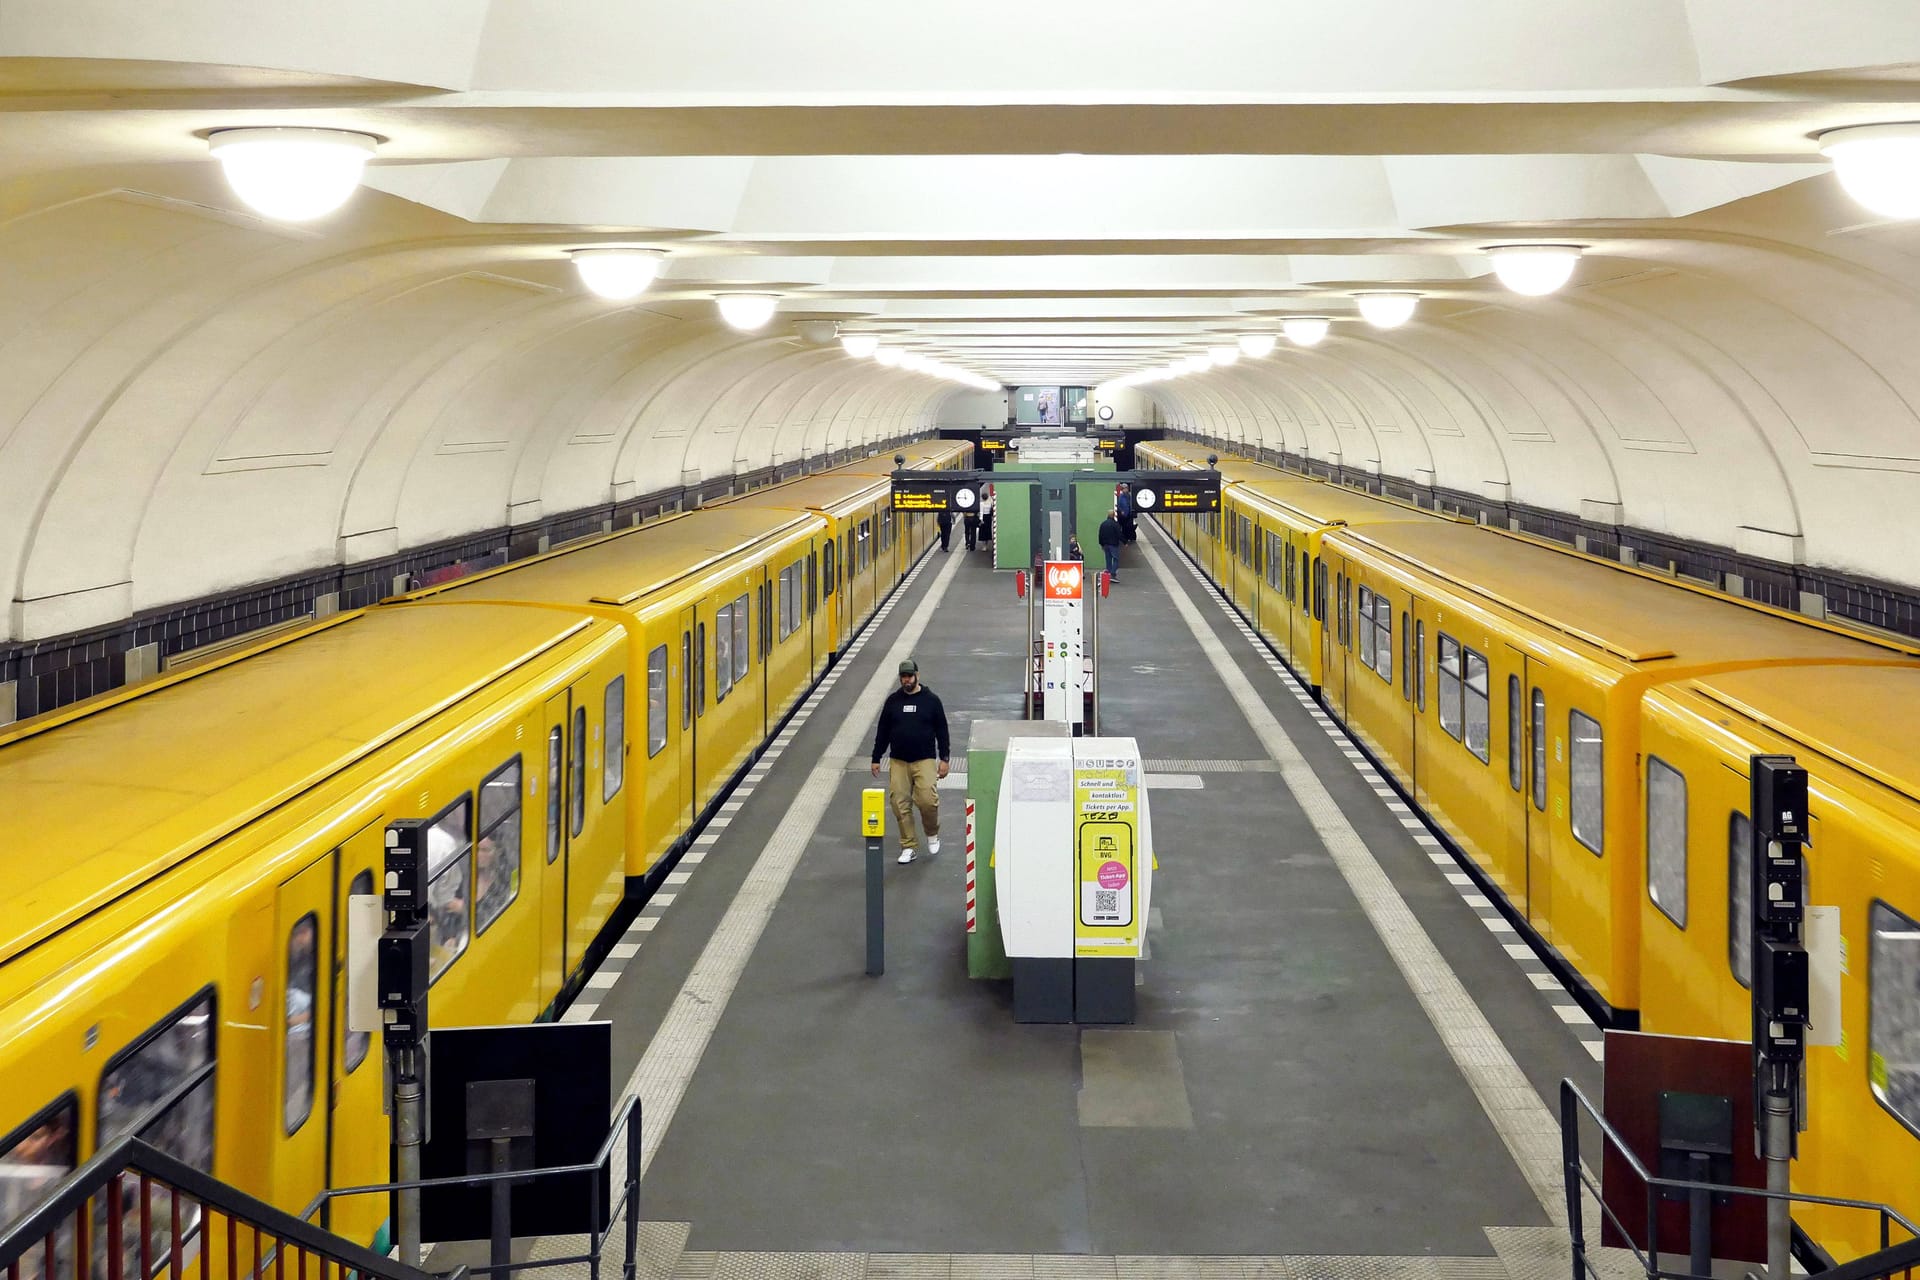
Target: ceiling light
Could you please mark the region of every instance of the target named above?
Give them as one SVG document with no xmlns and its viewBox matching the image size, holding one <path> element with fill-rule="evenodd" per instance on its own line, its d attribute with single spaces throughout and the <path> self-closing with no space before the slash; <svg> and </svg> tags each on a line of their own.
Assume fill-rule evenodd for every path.
<svg viewBox="0 0 1920 1280">
<path fill-rule="evenodd" d="M 1196 354 L 1185 357 L 1181 363 L 1187 372 L 1197 373 L 1212 368 L 1212 362 L 1206 354 Z"/>
<path fill-rule="evenodd" d="M 1316 345 L 1326 336 L 1331 323 L 1327 317 L 1311 316 L 1294 316 L 1282 320 L 1282 329 L 1288 340 L 1298 346 L 1309 347 Z"/>
<path fill-rule="evenodd" d="M 902 350 L 893 347 L 877 346 L 873 353 L 873 358 L 884 366 L 892 367 L 900 365 L 905 354 Z"/>
<path fill-rule="evenodd" d="M 751 293 L 721 294 L 716 300 L 721 317 L 732 328 L 742 331 L 757 330 L 768 322 L 775 312 L 778 300 L 775 295 Z"/>
<path fill-rule="evenodd" d="M 879 347 L 879 337 L 872 334 L 844 333 L 840 335 L 840 343 L 847 354 L 856 358 L 867 358 L 873 356 Z"/>
<path fill-rule="evenodd" d="M 1275 335 L 1265 333 L 1241 334 L 1237 340 L 1238 349 L 1249 358 L 1262 358 L 1271 354 L 1277 342 Z"/>
<path fill-rule="evenodd" d="M 571 250 L 572 261 L 582 281 L 591 292 L 604 299 L 622 301 L 638 296 L 657 277 L 666 256 L 662 250 L 627 247 L 595 247 Z"/>
<path fill-rule="evenodd" d="M 1381 329 L 1394 329 L 1404 324 L 1414 315 L 1418 302 L 1418 295 L 1410 293 L 1375 292 L 1358 294 L 1357 301 L 1361 316 L 1374 327 Z"/>
<path fill-rule="evenodd" d="M 1209 346 L 1206 354 L 1211 365 L 1223 367 L 1234 363 L 1239 357 L 1239 351 L 1237 347 L 1232 345 Z"/>
<path fill-rule="evenodd" d="M 1839 182 L 1852 198 L 1871 211 L 1884 217 L 1905 219 L 1920 216 L 1920 123 L 1895 123 L 1836 129 L 1817 135 L 1821 152 L 1834 162 Z"/>
<path fill-rule="evenodd" d="M 330 213 L 344 204 L 358 186 L 368 157 L 376 152 L 376 138 L 362 133 L 316 128 L 247 128 L 216 131 L 208 137 L 210 151 L 220 162 L 229 184 L 247 205 L 267 217 L 285 221 L 308 221 Z"/>
<path fill-rule="evenodd" d="M 1568 281 L 1581 254 L 1580 247 L 1568 245 L 1507 245 L 1491 247 L 1487 250 L 1496 275 L 1508 289 L 1526 296 L 1542 296 L 1553 293 Z"/>
</svg>

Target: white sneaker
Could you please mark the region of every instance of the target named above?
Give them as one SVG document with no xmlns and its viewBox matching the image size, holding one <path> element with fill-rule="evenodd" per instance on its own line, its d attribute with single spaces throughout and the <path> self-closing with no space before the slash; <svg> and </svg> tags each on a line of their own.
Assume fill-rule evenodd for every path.
<svg viewBox="0 0 1920 1280">
<path fill-rule="evenodd" d="M 930 858 L 937 857 L 941 850 L 941 843 L 939 835 L 928 836 L 927 845 L 927 856 Z"/>
<path fill-rule="evenodd" d="M 915 860 L 915 850 L 911 847 L 907 847 L 902 849 L 898 858 L 897 862 L 902 865 L 913 863 Z"/>
</svg>

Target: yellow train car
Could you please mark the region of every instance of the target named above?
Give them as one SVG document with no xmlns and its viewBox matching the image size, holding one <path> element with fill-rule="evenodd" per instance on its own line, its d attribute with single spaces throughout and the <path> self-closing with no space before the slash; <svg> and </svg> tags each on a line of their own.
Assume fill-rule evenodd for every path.
<svg viewBox="0 0 1920 1280">
<path fill-rule="evenodd" d="M 325 1187 L 386 1178 L 380 1054 L 373 1036 L 345 1032 L 345 899 L 380 883 L 386 825 L 399 818 L 429 819 L 432 1018 L 440 1026 L 533 1020 L 552 1008 L 624 889 L 620 854 L 626 796 L 624 761 L 571 723 L 563 708 L 613 702 L 627 667 L 621 630 L 577 615 L 512 608 L 437 609 L 403 606 L 341 616 L 265 646 L 0 733 L 0 901 L 0 1159 L 24 1145 L 72 1164 L 110 1140 L 207 1062 L 218 1071 L 142 1133 L 175 1156 L 295 1213 Z M 346 1205 L 339 1227 L 362 1242 L 375 1239 L 382 1208 Z"/>
</svg>

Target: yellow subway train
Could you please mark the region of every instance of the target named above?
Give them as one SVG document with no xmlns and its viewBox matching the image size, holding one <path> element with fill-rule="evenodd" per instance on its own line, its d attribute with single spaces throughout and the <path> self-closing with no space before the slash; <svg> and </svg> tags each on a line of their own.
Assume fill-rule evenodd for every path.
<svg viewBox="0 0 1920 1280">
<path fill-rule="evenodd" d="M 1219 516 L 1161 517 L 1161 523 L 1465 855 L 1616 1023 L 1662 1033 L 1748 1039 L 1748 762 L 1754 753 L 1792 753 L 1810 773 L 1809 901 L 1841 908 L 1843 1042 L 1808 1050 L 1809 1121 L 1794 1174 L 1797 1191 L 1891 1203 L 1911 1218 L 1920 1207 L 1920 650 L 1576 552 L 1559 544 L 1488 528 L 1254 463 L 1222 459 L 1223 503 Z M 1877 1248 L 1877 1220 L 1855 1211 L 1801 1208 L 1796 1221 L 1838 1258 Z M 1166 440 L 1136 447 L 1141 466 L 1204 466 L 1205 447 Z"/>
<path fill-rule="evenodd" d="M 327 620 L 0 731 L 0 1228 L 23 1214 L 48 1187 L 210 1061 L 216 1073 L 141 1132 L 159 1147 L 285 1209 L 299 1213 L 326 1187 L 385 1181 L 389 1172 L 380 1042 L 345 1030 L 345 901 L 380 882 L 386 824 L 400 818 L 428 818 L 431 1016 L 439 1027 L 537 1020 L 562 1008 L 624 899 L 647 892 L 744 767 L 932 539 L 931 518 L 893 516 L 879 460 L 868 461 L 582 542 L 518 564 Z M 364 1197 L 337 1209 L 334 1226 L 359 1241 L 378 1241 L 384 1209 Z M 909 466 L 945 470 L 968 464 L 968 447 L 930 441 L 910 448 Z"/>
</svg>

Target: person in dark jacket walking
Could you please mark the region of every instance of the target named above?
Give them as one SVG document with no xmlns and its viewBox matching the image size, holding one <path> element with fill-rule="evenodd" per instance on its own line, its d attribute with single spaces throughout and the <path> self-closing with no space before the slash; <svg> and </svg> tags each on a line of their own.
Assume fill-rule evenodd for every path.
<svg viewBox="0 0 1920 1280">
<path fill-rule="evenodd" d="M 945 552 L 950 551 L 950 544 L 953 521 L 951 511 L 941 510 L 937 516 L 937 527 L 941 550 Z"/>
<path fill-rule="evenodd" d="M 1110 510 L 1108 517 L 1100 525 L 1098 536 L 1100 546 L 1105 556 L 1106 570 L 1113 581 L 1117 582 L 1120 552 L 1123 537 L 1122 528 L 1115 512 Z"/>
<path fill-rule="evenodd" d="M 1121 524 L 1124 542 L 1131 543 L 1136 540 L 1135 512 L 1131 493 L 1127 484 L 1123 482 L 1116 485 L 1115 502 L 1115 512 Z"/>
<path fill-rule="evenodd" d="M 962 518 L 966 550 L 975 551 L 980 530 L 980 516 L 975 510 L 968 510 Z"/>
<path fill-rule="evenodd" d="M 914 862 L 918 843 L 914 822 L 914 808 L 919 808 L 929 859 L 940 853 L 937 783 L 950 772 L 950 747 L 948 725 L 941 699 L 919 682 L 917 663 L 910 657 L 899 665 L 900 687 L 889 694 L 882 707 L 873 748 L 871 772 L 878 779 L 882 754 L 890 754 L 889 795 L 901 839 L 900 865 Z"/>
</svg>

